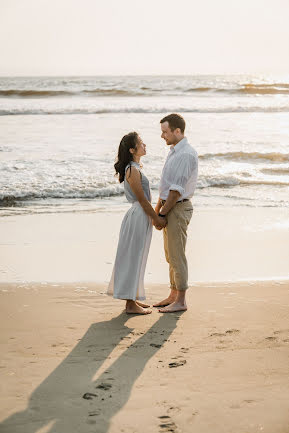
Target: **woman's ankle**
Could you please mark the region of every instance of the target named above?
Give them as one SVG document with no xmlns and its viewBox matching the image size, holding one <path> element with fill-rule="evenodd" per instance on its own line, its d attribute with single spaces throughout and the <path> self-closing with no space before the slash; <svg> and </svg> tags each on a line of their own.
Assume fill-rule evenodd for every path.
<svg viewBox="0 0 289 433">
<path fill-rule="evenodd" d="M 132 306 L 136 304 L 137 303 L 133 300 L 126 300 L 126 306 Z"/>
</svg>

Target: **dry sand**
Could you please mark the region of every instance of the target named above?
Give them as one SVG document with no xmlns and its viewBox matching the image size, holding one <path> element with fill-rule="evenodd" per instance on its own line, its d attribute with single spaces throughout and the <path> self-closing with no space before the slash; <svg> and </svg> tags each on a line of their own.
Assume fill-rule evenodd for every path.
<svg viewBox="0 0 289 433">
<path fill-rule="evenodd" d="M 1 356 L 0 375 L 1 390 L 0 433 L 88 433 L 92 432 L 127 433 L 191 432 L 204 433 L 289 433 L 289 282 L 267 282 L 261 283 L 197 284 L 188 291 L 189 310 L 185 313 L 161 314 L 154 310 L 150 316 L 128 316 L 123 311 L 123 302 L 105 296 L 105 286 L 82 284 L 50 285 L 42 284 L 2 284 L 0 288 L 1 304 Z M 160 299 L 168 291 L 166 286 L 156 285 L 147 287 L 148 301 L 153 302 Z"/>
</svg>

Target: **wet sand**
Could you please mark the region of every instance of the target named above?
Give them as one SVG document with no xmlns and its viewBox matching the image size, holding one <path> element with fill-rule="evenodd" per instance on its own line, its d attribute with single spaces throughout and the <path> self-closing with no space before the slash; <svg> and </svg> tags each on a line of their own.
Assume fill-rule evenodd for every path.
<svg viewBox="0 0 289 433">
<path fill-rule="evenodd" d="M 190 288 L 188 294 L 189 309 L 186 313 L 159 314 L 155 308 L 150 316 L 128 316 L 123 311 L 123 302 L 105 296 L 105 285 L 87 284 L 0 284 L 1 351 L 0 378 L 1 388 L 0 433 L 61 433 L 120 432 L 249 433 L 253 432 L 284 433 L 289 432 L 289 327 L 288 320 L 289 298 L 289 281 L 268 281 L 264 282 L 222 283 L 199 283 Z M 147 289 L 148 301 L 152 303 L 162 298 L 168 291 L 165 285 L 148 285 Z"/>
<path fill-rule="evenodd" d="M 122 219 L 129 206 L 117 210 L 105 210 L 94 212 L 59 213 L 9 216 L 1 218 L 0 231 L 0 282 L 69 282 L 74 283 L 79 281 L 96 282 L 101 284 L 109 282 L 112 271 Z M 189 265 L 189 283 L 213 281 L 270 280 L 289 279 L 289 208 L 200 208 L 196 207 L 188 230 L 187 253 Z M 144 281 L 148 284 L 168 283 L 168 266 L 164 258 L 162 233 L 154 230 Z"/>
</svg>

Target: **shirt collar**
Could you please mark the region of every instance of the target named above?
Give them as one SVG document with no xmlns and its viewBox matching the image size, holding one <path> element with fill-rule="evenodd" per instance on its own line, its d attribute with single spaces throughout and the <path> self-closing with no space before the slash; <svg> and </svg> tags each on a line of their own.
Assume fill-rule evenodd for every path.
<svg viewBox="0 0 289 433">
<path fill-rule="evenodd" d="M 179 141 L 176 145 L 171 145 L 171 150 L 177 152 L 181 150 L 188 142 L 187 138 L 185 136 L 183 139 Z"/>
</svg>

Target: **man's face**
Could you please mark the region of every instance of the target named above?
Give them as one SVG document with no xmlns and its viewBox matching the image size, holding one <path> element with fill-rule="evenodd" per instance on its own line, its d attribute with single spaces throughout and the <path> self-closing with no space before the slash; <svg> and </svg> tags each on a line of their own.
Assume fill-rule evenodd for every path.
<svg viewBox="0 0 289 433">
<path fill-rule="evenodd" d="M 177 143 L 178 141 L 177 137 L 174 133 L 178 130 L 173 131 L 170 129 L 169 124 L 167 121 L 163 123 L 161 123 L 161 128 L 162 132 L 161 137 L 162 138 L 165 140 L 167 145 L 173 145 Z"/>
</svg>

